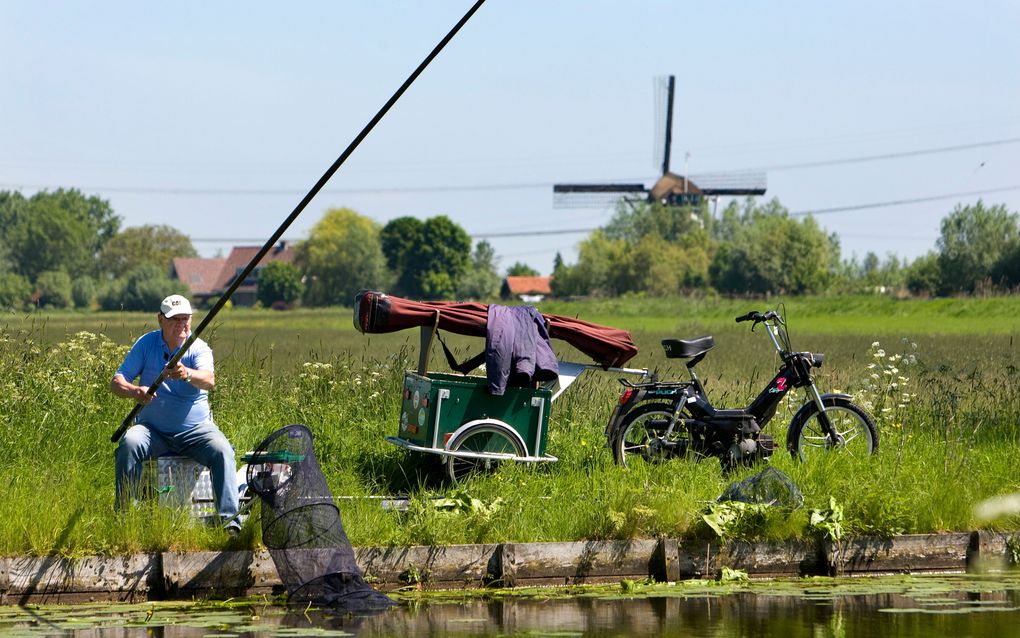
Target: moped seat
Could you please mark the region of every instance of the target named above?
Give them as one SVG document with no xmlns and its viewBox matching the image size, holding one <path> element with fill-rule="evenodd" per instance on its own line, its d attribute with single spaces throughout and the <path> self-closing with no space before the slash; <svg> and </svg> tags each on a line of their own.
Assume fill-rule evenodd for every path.
<svg viewBox="0 0 1020 638">
<path fill-rule="evenodd" d="M 715 344 L 712 336 L 705 336 L 689 340 L 673 339 L 665 339 L 661 342 L 667 358 L 677 358 L 686 359 L 696 357 L 705 353 L 712 349 Z"/>
</svg>

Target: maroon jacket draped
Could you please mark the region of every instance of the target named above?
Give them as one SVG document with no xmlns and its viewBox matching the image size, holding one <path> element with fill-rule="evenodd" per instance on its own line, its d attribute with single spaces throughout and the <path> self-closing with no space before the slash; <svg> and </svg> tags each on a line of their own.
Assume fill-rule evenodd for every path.
<svg viewBox="0 0 1020 638">
<path fill-rule="evenodd" d="M 439 315 L 438 327 L 449 332 L 469 336 L 486 337 L 488 305 L 476 302 L 414 301 L 373 291 L 361 291 L 355 297 L 354 324 L 361 333 L 387 333 L 420 326 L 430 326 L 435 323 L 437 311 Z M 629 331 L 591 323 L 575 318 L 558 315 L 543 315 L 549 324 L 549 334 L 551 338 L 563 340 L 591 357 L 605 368 L 622 366 L 638 353 Z"/>
</svg>

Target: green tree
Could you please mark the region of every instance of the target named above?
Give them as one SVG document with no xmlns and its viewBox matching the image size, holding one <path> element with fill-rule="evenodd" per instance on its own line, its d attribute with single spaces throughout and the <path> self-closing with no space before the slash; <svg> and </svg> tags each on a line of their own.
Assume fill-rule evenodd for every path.
<svg viewBox="0 0 1020 638">
<path fill-rule="evenodd" d="M 839 247 L 835 236 L 826 235 L 810 215 L 800 222 L 789 217 L 787 211 L 774 199 L 763 207 L 747 204 L 739 226 L 731 227 L 732 238 L 721 243 L 712 263 L 711 274 L 715 287 L 722 291 L 737 293 L 757 293 L 811 294 L 825 290 L 839 267 Z"/>
<path fill-rule="evenodd" d="M 0 309 L 5 310 L 11 309 L 16 310 L 20 310 L 24 308 L 28 305 L 32 292 L 32 288 L 27 279 L 22 276 L 12 272 L 0 272 Z"/>
<path fill-rule="evenodd" d="M 71 286 L 72 292 L 72 297 L 75 307 L 86 309 L 91 307 L 96 297 L 97 291 L 96 283 L 93 278 L 86 276 L 82 276 L 74 279 Z"/>
<path fill-rule="evenodd" d="M 11 269 L 33 281 L 40 273 L 51 270 L 63 270 L 70 273 L 93 273 L 96 256 L 104 243 L 115 234 L 120 222 L 107 202 L 95 196 L 87 197 L 73 189 L 59 189 L 54 192 L 40 192 L 27 199 L 15 192 L 0 192 L 0 233 L 4 244 L 2 257 Z"/>
<path fill-rule="evenodd" d="M 190 289 L 182 282 L 170 279 L 165 270 L 151 264 L 143 264 L 126 274 L 124 278 L 111 281 L 99 295 L 100 307 L 105 310 L 146 311 L 157 312 L 162 299 L 171 294 L 190 296 Z"/>
<path fill-rule="evenodd" d="M 36 289 L 40 296 L 38 301 L 39 307 L 50 308 L 64 308 L 73 307 L 74 303 L 72 295 L 72 284 L 70 276 L 65 271 L 48 271 L 40 274 L 36 281 Z"/>
<path fill-rule="evenodd" d="M 282 302 L 289 305 L 300 299 L 304 289 L 300 270 L 293 264 L 281 261 L 272 261 L 260 269 L 258 276 L 257 298 L 265 307 L 270 307 L 277 302 Z"/>
<path fill-rule="evenodd" d="M 561 254 L 557 252 L 554 259 L 551 284 L 550 284 L 553 296 L 560 297 L 565 297 L 584 294 L 583 292 L 577 292 L 578 286 L 575 280 L 575 268 L 566 264 Z"/>
<path fill-rule="evenodd" d="M 120 226 L 121 220 L 114 212 L 108 201 L 95 196 L 86 196 L 76 189 L 58 189 L 52 192 L 43 191 L 36 194 L 31 198 L 30 202 L 46 201 L 51 202 L 85 224 L 91 230 L 87 238 L 90 242 L 89 252 L 94 256 L 101 250 L 104 244 L 116 234 Z"/>
<path fill-rule="evenodd" d="M 667 241 L 677 241 L 692 230 L 702 230 L 711 232 L 712 223 L 706 202 L 693 206 L 671 206 L 656 202 L 633 202 L 621 200 L 613 217 L 604 229 L 606 237 L 610 239 L 622 239 L 631 244 L 635 244 L 648 234 Z"/>
<path fill-rule="evenodd" d="M 540 276 L 539 272 L 525 263 L 517 261 L 506 270 L 506 276 Z"/>
<path fill-rule="evenodd" d="M 414 256 L 416 247 L 424 241 L 424 225 L 422 221 L 414 217 L 404 216 L 392 220 L 383 227 L 380 233 L 381 247 L 390 271 L 396 276 L 395 293 L 406 296 L 413 297 L 421 296 L 420 283 L 417 274 L 417 269 L 411 261 Z"/>
<path fill-rule="evenodd" d="M 448 298 L 456 294 L 461 280 L 467 271 L 471 262 L 471 241 L 469 235 L 458 225 L 445 216 L 436 216 L 423 222 L 407 217 L 397 218 L 388 223 L 381 232 L 381 243 L 388 265 L 395 271 L 397 278 L 397 291 L 402 295 L 415 298 L 436 299 Z"/>
<path fill-rule="evenodd" d="M 559 273 L 554 272 L 554 282 L 558 281 L 555 291 L 559 295 L 600 295 L 611 296 L 621 294 L 632 289 L 632 282 L 629 260 L 630 245 L 623 239 L 609 239 L 604 231 L 598 229 L 578 245 L 578 263 L 571 267 L 562 269 Z"/>
<path fill-rule="evenodd" d="M 368 288 L 384 288 L 389 279 L 380 242 L 380 230 L 378 224 L 348 208 L 329 209 L 323 217 L 312 229 L 308 240 L 298 245 L 297 260 L 306 275 L 307 285 L 304 298 L 306 304 L 311 306 L 350 305 L 357 291 Z"/>
<path fill-rule="evenodd" d="M 174 257 L 198 257 L 189 237 L 169 225 L 145 225 L 143 226 L 126 228 L 107 241 L 99 254 L 99 269 L 101 273 L 116 278 L 144 264 L 152 264 L 168 271 Z"/>
<path fill-rule="evenodd" d="M 467 271 L 471 261 L 471 239 L 464 229 L 445 216 L 436 216 L 426 220 L 423 226 L 423 233 L 427 241 L 421 243 L 414 252 L 412 262 L 422 268 L 422 296 L 427 299 L 443 299 L 453 297 L 461 279 Z"/>
<path fill-rule="evenodd" d="M 499 292 L 501 281 L 498 271 L 498 260 L 494 249 L 490 243 L 484 240 L 478 242 L 472 255 L 472 261 L 470 269 L 465 273 L 460 282 L 457 293 L 458 298 L 483 299 L 495 297 Z"/>
<path fill-rule="evenodd" d="M 1017 242 L 1018 232 L 1017 215 L 1008 211 L 1004 205 L 986 207 L 980 199 L 976 204 L 967 206 L 957 205 L 951 214 L 942 220 L 940 237 L 937 241 L 938 259 L 941 275 L 941 294 L 947 294 L 957 291 L 972 292 L 979 283 L 991 277 L 996 266 L 1008 253 L 1011 247 Z"/>
<path fill-rule="evenodd" d="M 91 242 L 87 240 L 89 230 L 85 223 L 50 201 L 42 199 L 19 210 L 14 221 L 4 235 L 13 271 L 34 282 L 41 272 L 57 270 L 69 272 L 90 272 L 94 266 L 94 256 L 90 251 Z"/>
<path fill-rule="evenodd" d="M 942 288 L 941 273 L 938 256 L 935 252 L 928 252 L 927 254 L 916 259 L 904 270 L 904 282 L 908 290 L 914 295 L 933 296 Z"/>
<path fill-rule="evenodd" d="M 668 241 L 652 235 L 647 235 L 634 245 L 629 254 L 631 290 L 642 291 L 658 296 L 673 295 L 707 287 L 710 261 L 705 233 L 700 231 L 687 234 L 679 241 Z"/>
<path fill-rule="evenodd" d="M 671 206 L 656 202 L 652 203 L 621 201 L 612 219 L 607 226 L 594 232 L 579 245 L 578 263 L 573 266 L 566 266 L 559 255 L 554 266 L 552 287 L 555 295 L 617 295 L 630 292 L 645 292 L 656 295 L 672 294 L 708 286 L 708 266 L 716 246 L 712 236 L 713 221 L 705 203 L 695 206 Z"/>
<path fill-rule="evenodd" d="M 994 267 L 991 276 L 994 283 L 1009 289 L 1014 289 L 1020 285 L 1020 240 L 1013 242 L 1005 248 L 1002 255 Z"/>
</svg>

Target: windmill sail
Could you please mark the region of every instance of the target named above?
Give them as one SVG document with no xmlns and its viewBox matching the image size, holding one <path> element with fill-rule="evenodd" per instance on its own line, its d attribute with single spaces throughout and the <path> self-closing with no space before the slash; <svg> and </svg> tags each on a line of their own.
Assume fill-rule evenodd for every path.
<svg viewBox="0 0 1020 638">
<path fill-rule="evenodd" d="M 654 121 L 658 123 L 654 143 L 655 152 L 653 157 L 657 162 L 661 157 L 661 173 L 664 175 L 670 172 L 670 164 L 672 140 L 673 114 L 675 86 L 675 76 L 655 78 L 656 94 L 655 104 L 656 110 Z"/>
<path fill-rule="evenodd" d="M 557 184 L 553 186 L 554 198 L 554 208 L 604 208 L 612 205 L 622 198 L 645 200 L 649 190 L 642 184 L 608 184 Z"/>
<path fill-rule="evenodd" d="M 669 171 L 672 137 L 675 76 L 656 78 L 656 116 L 655 157 L 661 160 L 661 176 L 650 188 L 643 184 L 623 183 L 589 183 L 555 184 L 553 190 L 554 194 L 553 203 L 555 208 L 605 208 L 622 199 L 656 202 L 672 205 L 697 205 L 704 197 L 762 195 L 766 192 L 766 175 L 760 172 L 726 173 L 714 173 L 684 176 Z"/>
</svg>

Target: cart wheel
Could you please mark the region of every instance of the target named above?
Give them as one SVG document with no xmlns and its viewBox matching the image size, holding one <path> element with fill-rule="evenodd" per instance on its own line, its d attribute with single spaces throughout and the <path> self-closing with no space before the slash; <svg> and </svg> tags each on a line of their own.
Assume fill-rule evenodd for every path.
<svg viewBox="0 0 1020 638">
<path fill-rule="evenodd" d="M 511 454 L 524 457 L 525 453 L 517 440 L 508 433 L 506 427 L 490 423 L 483 423 L 468 428 L 451 441 L 449 447 L 450 451 L 467 451 L 485 453 Z M 486 459 L 464 458 L 449 456 L 446 461 L 447 471 L 452 482 L 456 484 L 474 473 L 493 472 L 502 461 L 498 459 Z"/>
</svg>

